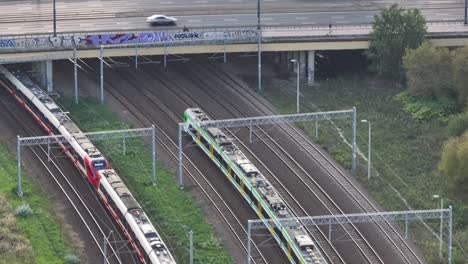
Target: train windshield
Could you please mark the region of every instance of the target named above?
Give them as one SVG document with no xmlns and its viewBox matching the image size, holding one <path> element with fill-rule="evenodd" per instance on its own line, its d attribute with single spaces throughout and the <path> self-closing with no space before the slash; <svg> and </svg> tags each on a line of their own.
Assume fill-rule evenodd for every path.
<svg viewBox="0 0 468 264">
<path fill-rule="evenodd" d="M 103 158 L 102 160 L 97 160 L 93 161 L 93 167 L 95 172 L 106 169 L 106 162 Z"/>
</svg>

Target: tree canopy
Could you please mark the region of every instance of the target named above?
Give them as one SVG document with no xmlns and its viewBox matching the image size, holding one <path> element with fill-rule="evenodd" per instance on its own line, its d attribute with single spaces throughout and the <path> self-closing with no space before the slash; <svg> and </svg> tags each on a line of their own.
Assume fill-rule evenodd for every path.
<svg viewBox="0 0 468 264">
<path fill-rule="evenodd" d="M 434 99 L 439 99 L 445 97 L 454 95 L 452 78 L 453 72 L 451 52 L 446 48 L 435 48 L 425 41 L 421 46 L 416 49 L 407 49 L 403 59 L 403 64 L 406 71 L 407 88 L 410 94 L 416 96 L 428 97 Z"/>
<path fill-rule="evenodd" d="M 458 100 L 461 105 L 467 103 L 468 95 L 468 47 L 464 47 L 455 51 L 453 61 L 453 79 L 456 90 L 458 96 Z"/>
<path fill-rule="evenodd" d="M 390 7 L 384 9 L 379 15 L 374 16 L 373 31 L 370 35 L 370 46 L 367 54 L 372 63 L 373 68 L 381 75 L 389 77 L 401 77 L 403 72 L 402 67 L 402 59 L 405 49 L 409 48 L 413 49 L 418 47 L 424 40 L 426 33 L 426 23 L 425 19 L 418 9 L 410 9 L 406 10 L 395 4 Z"/>
<path fill-rule="evenodd" d="M 468 132 L 465 132 L 462 136 L 453 138 L 448 141 L 445 145 L 443 151 L 441 161 L 439 164 L 439 169 L 448 179 L 449 187 L 453 193 L 468 200 Z"/>
</svg>

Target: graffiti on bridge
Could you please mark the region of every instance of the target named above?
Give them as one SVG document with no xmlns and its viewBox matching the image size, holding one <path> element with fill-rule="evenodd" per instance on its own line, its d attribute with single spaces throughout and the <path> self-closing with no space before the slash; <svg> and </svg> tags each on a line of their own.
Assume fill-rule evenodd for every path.
<svg viewBox="0 0 468 264">
<path fill-rule="evenodd" d="M 257 32 L 253 30 L 236 30 L 234 31 L 200 32 L 179 32 L 175 33 L 155 32 L 132 33 L 124 34 L 107 34 L 85 35 L 57 36 L 52 36 L 39 38 L 26 38 L 0 39 L 0 49 L 4 48 L 11 49 L 25 49 L 58 48 L 75 48 L 107 45 L 145 43 L 155 43 L 181 41 L 202 40 L 217 40 L 243 38 L 252 38 L 257 36 Z"/>
</svg>

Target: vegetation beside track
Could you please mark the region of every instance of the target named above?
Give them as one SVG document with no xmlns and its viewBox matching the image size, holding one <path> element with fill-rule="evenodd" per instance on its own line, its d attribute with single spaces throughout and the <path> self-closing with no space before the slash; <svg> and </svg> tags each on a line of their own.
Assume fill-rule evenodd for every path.
<svg viewBox="0 0 468 264">
<path fill-rule="evenodd" d="M 193 230 L 194 248 L 194 263 L 234 263 L 227 251 L 213 233 L 213 227 L 209 225 L 199 207 L 190 193 L 179 190 L 174 173 L 163 166 L 158 161 L 157 168 L 157 186 L 152 188 L 151 179 L 152 166 L 150 149 L 146 147 L 144 139 L 126 139 L 126 146 L 125 155 L 123 155 L 123 140 L 108 140 L 99 142 L 96 144 L 110 162 L 112 167 L 117 170 L 133 194 L 142 206 L 179 263 L 188 263 L 189 257 L 189 236 L 188 231 Z M 72 117 L 83 131 L 99 131 L 130 128 L 124 122 L 105 105 L 101 105 L 98 101 L 91 99 L 83 99 L 79 104 L 75 104 L 70 100 L 65 100 L 61 102 L 66 110 L 72 112 Z"/>
<path fill-rule="evenodd" d="M 67 255 L 72 252 L 72 248 L 70 244 L 71 239 L 65 236 L 63 228 L 54 214 L 51 202 L 48 200 L 47 195 L 36 186 L 30 183 L 27 177 L 23 177 L 23 187 L 24 197 L 18 197 L 16 193 L 17 183 L 17 164 L 15 159 L 8 151 L 5 145 L 0 144 L 0 264 L 15 263 L 36 263 L 40 264 L 59 263 L 64 263 Z M 15 217 L 15 209 L 22 205 L 28 205 L 32 210 L 29 216 L 24 209 L 22 214 L 17 212 Z"/>
<path fill-rule="evenodd" d="M 440 207 L 440 200 L 432 200 L 432 195 L 437 194 L 443 197 L 445 206 L 452 205 L 454 209 L 454 236 L 456 240 L 454 242 L 453 263 L 466 263 L 467 259 L 464 256 L 468 247 L 468 205 L 461 200 L 453 199 L 447 192 L 446 179 L 437 170 L 443 143 L 448 137 L 446 126 L 448 122 L 438 119 L 416 120 L 403 110 L 401 105 L 395 97 L 405 89 L 399 85 L 373 77 L 357 75 L 342 76 L 333 80 L 321 81 L 319 86 L 311 87 L 301 82 L 301 112 L 311 112 L 357 108 L 358 117 L 358 129 L 357 142 L 360 152 L 356 176 L 382 206 L 387 210 L 427 209 Z M 317 142 L 348 170 L 351 166 L 351 150 L 336 131 L 341 131 L 348 142 L 351 142 L 352 120 L 336 120 L 332 123 L 323 121 L 319 123 L 319 136 L 315 138 L 315 127 L 313 123 L 300 124 L 313 141 Z M 263 96 L 268 100 L 282 113 L 295 113 L 295 79 L 290 81 L 271 79 L 265 80 Z M 446 263 L 447 247 L 444 243 L 444 262 L 438 262 L 438 239 L 420 223 L 409 225 L 412 238 L 423 250 L 429 263 Z M 369 120 L 372 125 L 372 172 L 370 180 L 367 179 L 367 164 L 363 157 L 367 157 L 368 124 L 359 122 L 362 118 Z M 434 233 L 438 234 L 438 221 L 431 221 L 429 225 Z M 444 231 L 448 231 L 446 225 Z"/>
</svg>

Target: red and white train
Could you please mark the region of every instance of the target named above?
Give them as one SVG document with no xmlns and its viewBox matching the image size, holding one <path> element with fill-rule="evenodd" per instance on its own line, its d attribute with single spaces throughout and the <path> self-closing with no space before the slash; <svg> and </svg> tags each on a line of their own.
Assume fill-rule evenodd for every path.
<svg viewBox="0 0 468 264">
<path fill-rule="evenodd" d="M 83 133 L 69 117 L 56 105 L 54 101 L 27 76 L 23 73 L 18 71 L 10 71 L 0 64 L 0 85 L 8 91 L 34 118 L 49 135 L 60 134 L 69 139 L 68 144 L 60 144 L 64 152 L 72 161 L 78 169 L 89 181 L 95 188 L 100 198 L 127 238 L 141 263 L 166 264 L 175 264 L 176 262 L 158 233 L 138 203 L 115 171 L 110 168 L 109 164 L 99 151 L 86 136 L 75 136 L 73 135 Z"/>
</svg>

